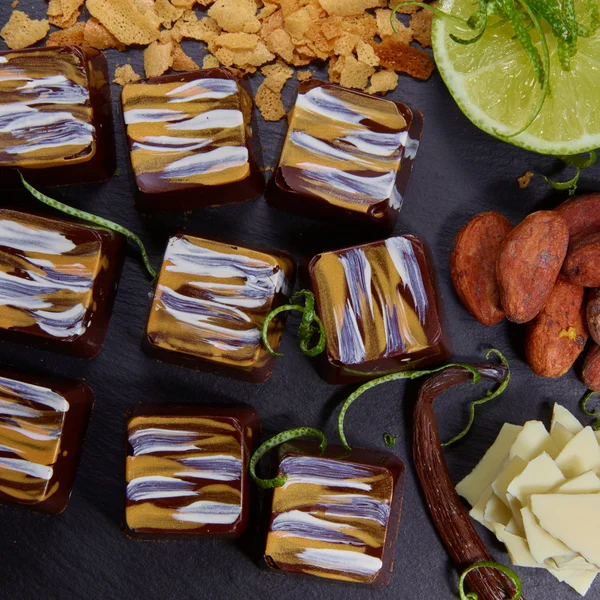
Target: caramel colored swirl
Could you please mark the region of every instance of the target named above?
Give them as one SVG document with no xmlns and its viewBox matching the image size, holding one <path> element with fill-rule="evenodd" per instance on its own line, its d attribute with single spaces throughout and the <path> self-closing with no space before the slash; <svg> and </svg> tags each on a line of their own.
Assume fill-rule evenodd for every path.
<svg viewBox="0 0 600 600">
<path fill-rule="evenodd" d="M 90 100 L 89 85 L 84 56 L 80 51 L 70 52 L 54 49 L 40 49 L 35 51 L 11 51 L 0 56 L 0 166 L 11 166 L 33 168 L 43 168 L 73 164 L 89 161 L 96 153 L 96 136 Z"/>
<path fill-rule="evenodd" d="M 128 84 L 123 90 L 122 97 L 124 117 L 129 139 L 133 169 L 141 191 L 150 193 L 164 190 L 166 185 L 190 186 L 197 185 L 215 186 L 244 180 L 250 173 L 249 152 L 246 144 L 251 115 L 251 101 L 233 78 L 205 77 L 198 74 L 187 81 L 179 77 Z"/>
<path fill-rule="evenodd" d="M 174 351 L 220 363 L 248 369 L 253 368 L 267 361 L 269 356 L 261 341 L 261 328 L 278 294 L 289 295 L 292 286 L 288 279 L 293 269 L 291 261 L 263 253 L 184 235 L 171 238 L 164 259 L 148 324 L 147 332 L 152 344 L 160 348 Z M 280 327 L 273 327 L 273 343 L 278 344 L 281 333 Z"/>
<path fill-rule="evenodd" d="M 147 533 L 184 532 L 202 529 L 207 526 L 232 528 L 242 517 L 242 481 L 243 461 L 241 432 L 232 419 L 215 417 L 207 418 L 191 416 L 136 416 L 130 420 L 128 427 L 129 452 L 126 469 L 127 489 L 126 521 L 130 530 Z"/>
<path fill-rule="evenodd" d="M 34 334 L 69 341 L 82 335 L 90 325 L 93 308 L 93 287 L 95 278 L 104 265 L 100 238 L 93 229 L 64 222 L 11 211 L 0 211 L 0 328 L 7 330 L 25 330 Z"/>
<path fill-rule="evenodd" d="M 321 254 L 312 263 L 312 273 L 318 292 L 318 306 L 327 334 L 327 350 L 332 359 L 346 365 L 355 365 L 400 354 L 416 353 L 428 347 L 430 343 L 426 329 L 430 300 L 412 241 L 405 237 L 392 237 L 385 241 L 340 251 Z"/>
<path fill-rule="evenodd" d="M 65 416 L 70 407 L 67 400 L 59 394 L 49 389 L 3 377 L 0 377 L 0 493 L 21 503 L 35 504 L 43 501 L 56 491 L 58 484 L 50 485 L 54 475 L 54 466 L 58 459 L 61 448 L 61 438 Z"/>
<path fill-rule="evenodd" d="M 356 212 L 366 213 L 381 203 L 386 203 L 399 210 L 403 201 L 396 184 L 397 176 L 404 158 L 413 158 L 419 143 L 409 137 L 407 122 L 395 103 L 330 85 L 321 85 L 299 92 L 290 120 L 279 168 L 289 188 L 298 193 L 311 195 L 331 204 Z"/>
<path fill-rule="evenodd" d="M 290 454 L 281 461 L 278 475 L 288 475 L 285 485 L 275 489 L 273 499 L 273 513 L 267 540 L 265 555 L 278 568 L 301 572 L 327 578 L 366 583 L 373 582 L 383 567 L 382 561 L 393 495 L 393 479 L 387 469 L 333 459 Z"/>
</svg>

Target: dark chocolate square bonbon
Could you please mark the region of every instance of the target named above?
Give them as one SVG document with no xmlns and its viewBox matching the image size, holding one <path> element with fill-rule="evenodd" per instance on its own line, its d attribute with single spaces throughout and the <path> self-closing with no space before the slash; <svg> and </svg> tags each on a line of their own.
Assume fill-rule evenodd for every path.
<svg viewBox="0 0 600 600">
<path fill-rule="evenodd" d="M 138 191 L 138 207 L 142 210 L 191 210 L 205 206 L 250 200 L 260 195 L 264 189 L 264 179 L 260 169 L 262 165 L 253 120 L 253 101 L 245 85 L 224 69 L 209 69 L 191 73 L 171 75 L 143 80 L 126 85 L 122 92 L 122 102 L 132 166 Z"/>
<path fill-rule="evenodd" d="M 266 197 L 269 203 L 279 209 L 317 217 L 347 218 L 389 229 L 393 228 L 402 204 L 405 190 L 419 144 L 423 121 L 421 113 L 405 105 L 319 81 L 300 83 L 294 107 L 290 115 L 288 130 L 279 164 L 268 186 Z"/>
<path fill-rule="evenodd" d="M 205 535 L 235 537 L 242 534 L 248 524 L 250 505 L 250 482 L 246 464 L 260 436 L 260 423 L 258 415 L 250 406 L 242 405 L 228 407 L 141 405 L 130 411 L 127 430 L 128 448 L 126 471 L 127 487 L 126 491 L 125 530 L 130 536 L 148 539 L 186 535 Z"/>
<path fill-rule="evenodd" d="M 380 376 L 389 372 L 418 368 L 445 360 L 449 355 L 447 336 L 444 328 L 440 298 L 435 285 L 433 266 L 423 243 L 413 235 L 402 235 L 371 243 L 317 255 L 309 265 L 312 287 L 316 297 L 317 311 L 323 322 L 326 332 L 326 350 L 321 362 L 323 376 L 333 384 Z"/>
<path fill-rule="evenodd" d="M 54 219 L 22 212 L 0 209 L 0 340 L 13 341 L 86 358 L 94 358 L 102 349 L 123 260 L 123 237 L 118 233 L 61 219 Z"/>
<path fill-rule="evenodd" d="M 16 50 L 0 53 L 0 176 L 4 187 L 17 183 L 16 175 L 9 170 L 19 168 L 28 181 L 35 185 L 49 186 L 104 181 L 114 175 L 115 161 L 111 98 L 107 64 L 104 55 L 94 50 L 72 47 L 63 47 Z"/>
<path fill-rule="evenodd" d="M 261 330 L 267 314 L 273 309 L 286 302 L 293 286 L 295 267 L 293 260 L 283 253 L 267 253 L 186 235 L 176 235 L 169 240 L 151 308 L 144 345 L 148 352 L 156 358 L 257 383 L 265 381 L 270 375 L 275 360 L 267 351 L 261 340 Z M 277 318 L 270 323 L 268 338 L 274 350 L 279 346 L 284 320 Z"/>
<path fill-rule="evenodd" d="M 378 586 L 387 585 L 391 574 L 395 545 L 401 513 L 405 468 L 401 460 L 393 454 L 357 448 L 348 453 L 343 447 L 330 446 L 323 455 L 305 453 L 306 446 L 301 446 L 303 454 L 293 450 L 283 453 L 277 469 L 277 476 L 288 476 L 285 485 L 274 489 L 264 557 L 267 567 L 284 572 L 305 574 L 328 579 Z"/>
<path fill-rule="evenodd" d="M 94 398 L 92 391 L 82 383 L 27 376 L 13 373 L 3 369 L 0 373 L 0 501 L 25 505 L 40 511 L 55 514 L 62 512 L 68 503 Z"/>
</svg>

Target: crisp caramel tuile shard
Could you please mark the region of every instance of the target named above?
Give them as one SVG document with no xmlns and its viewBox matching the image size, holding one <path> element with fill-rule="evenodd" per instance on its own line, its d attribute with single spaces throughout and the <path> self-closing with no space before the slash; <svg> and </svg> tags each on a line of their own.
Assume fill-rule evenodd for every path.
<svg viewBox="0 0 600 600">
<path fill-rule="evenodd" d="M 112 122 L 112 106 L 106 57 L 96 51 L 71 46 L 19 50 L 0 53 L 0 106 L 3 121 L 12 125 L 4 128 L 0 134 L 0 172 L 4 185 L 22 187 L 14 169 L 21 169 L 28 182 L 35 186 L 52 186 L 105 181 L 111 176 L 115 168 L 114 144 Z M 50 78 L 55 82 L 52 86 L 42 85 Z"/>
<path fill-rule="evenodd" d="M 14 49 L 21 49 L 32 45 L 40 41 L 47 35 L 50 26 L 48 20 L 33 20 L 25 13 L 21 11 L 13 11 L 9 20 L 0 31 L 0 35 L 4 40 L 9 48 Z"/>
<path fill-rule="evenodd" d="M 107 230 L 78 224 L 60 219 L 53 219 L 2 209 L 0 215 L 0 339 L 34 346 L 83 358 L 93 358 L 102 350 L 123 261 L 124 242 L 121 235 Z"/>
<path fill-rule="evenodd" d="M 244 531 L 249 521 L 250 505 L 250 477 L 245 467 L 260 437 L 260 423 L 257 411 L 246 405 L 225 407 L 157 405 L 147 406 L 139 405 L 128 413 L 127 437 L 125 533 L 131 537 L 145 539 L 158 539 L 200 536 L 239 537 Z"/>
<path fill-rule="evenodd" d="M 400 520 L 405 469 L 401 460 L 393 454 L 356 448 L 349 453 L 339 446 L 330 446 L 322 456 L 309 444 L 289 444 L 287 451 L 283 451 L 277 470 L 277 476 L 288 476 L 285 485 L 274 489 L 264 559 L 267 567 L 278 571 L 379 587 L 387 585 L 390 579 L 395 545 Z"/>
<path fill-rule="evenodd" d="M 205 206 L 244 201 L 256 198 L 264 190 L 264 180 L 259 168 L 262 162 L 253 124 L 253 103 L 245 83 L 239 81 L 226 69 L 211 69 L 188 73 L 147 79 L 124 86 L 122 93 L 123 114 L 127 133 L 133 170 L 138 190 L 138 207 L 144 211 L 167 210 L 192 210 Z"/>
<path fill-rule="evenodd" d="M 294 108 L 290 114 L 289 125 L 278 167 L 267 188 L 267 201 L 278 209 L 316 217 L 333 217 L 360 221 L 387 231 L 393 228 L 403 201 L 403 196 L 417 151 L 423 122 L 421 113 L 403 104 L 385 100 L 315 80 L 299 85 Z"/>
<path fill-rule="evenodd" d="M 275 359 L 268 352 L 261 341 L 261 331 L 267 315 L 274 309 L 286 303 L 293 287 L 295 268 L 293 260 L 284 253 L 266 253 L 181 234 L 173 237 L 169 241 L 153 300 L 147 327 L 144 345 L 149 354 L 157 359 L 257 383 L 264 381 L 270 376 Z M 268 338 L 273 348 L 279 347 L 284 319 L 274 319 L 269 326 Z"/>
<path fill-rule="evenodd" d="M 443 322 L 442 309 L 431 262 L 423 242 L 411 235 L 390 237 L 386 240 L 317 255 L 310 263 L 309 268 L 312 288 L 315 294 L 317 311 L 326 330 L 326 352 L 321 356 L 320 369 L 323 378 L 330 383 L 345 383 L 377 377 L 392 372 L 422 368 L 427 365 L 441 362 L 449 356 L 448 338 Z"/>
<path fill-rule="evenodd" d="M 94 400 L 94 395 L 89 387 L 79 382 L 70 382 L 57 379 L 34 377 L 2 369 L 0 373 L 0 502 L 14 503 L 51 514 L 58 514 L 67 507 L 82 447 Z"/>
<path fill-rule="evenodd" d="M 126 64 L 116 68 L 114 77 L 113 82 L 121 86 L 125 86 L 126 84 L 134 82 L 140 80 L 140 75 L 138 75 L 130 64 Z"/>
</svg>

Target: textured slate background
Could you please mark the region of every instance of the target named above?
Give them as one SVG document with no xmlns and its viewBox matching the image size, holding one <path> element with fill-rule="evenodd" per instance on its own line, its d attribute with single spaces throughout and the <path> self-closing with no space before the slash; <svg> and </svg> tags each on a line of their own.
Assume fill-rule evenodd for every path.
<svg viewBox="0 0 600 600">
<path fill-rule="evenodd" d="M 16 508 L 0 507 L 0 596 L 1 600 L 150 599 L 306 599 L 361 600 L 368 598 L 415 600 L 455 598 L 456 577 L 427 514 L 414 473 L 411 455 L 411 414 L 418 386 L 399 383 L 379 388 L 350 409 L 346 422 L 351 444 L 383 449 L 382 434 L 387 431 L 400 436 L 396 450 L 408 465 L 403 514 L 395 557 L 396 565 L 390 586 L 378 591 L 312 579 L 265 574 L 255 566 L 249 549 L 253 530 L 240 543 L 205 540 L 155 543 L 128 540 L 119 529 L 124 505 L 124 412 L 134 402 L 201 403 L 249 402 L 259 411 L 267 433 L 302 425 L 324 427 L 332 441 L 336 439 L 335 416 L 340 402 L 354 388 L 329 386 L 321 380 L 309 359 L 301 355 L 294 342 L 295 320 L 289 321 L 283 344 L 287 356 L 279 361 L 271 379 L 258 387 L 155 362 L 142 353 L 140 346 L 149 304 L 150 284 L 132 251 L 125 265 L 104 352 L 95 360 L 86 362 L 7 344 L 0 344 L 0 362 L 23 368 L 86 380 L 96 393 L 96 403 L 70 505 L 60 517 L 48 517 Z M 472 126 L 455 105 L 437 74 L 424 84 L 401 76 L 399 88 L 390 96 L 419 108 L 425 114 L 425 131 L 397 230 L 423 235 L 433 250 L 456 360 L 480 361 L 487 347 L 494 346 L 506 353 L 514 372 L 513 382 L 504 397 L 478 411 L 477 427 L 465 442 L 445 451 L 453 478 L 457 481 L 471 469 L 506 420 L 515 423 L 542 418 L 549 423 L 552 403 L 557 399 L 583 418 L 576 406 L 585 389 L 572 372 L 556 382 L 534 376 L 522 360 L 522 329 L 505 323 L 487 329 L 470 319 L 454 294 L 448 274 L 448 257 L 455 234 L 471 215 L 489 209 L 500 210 L 516 223 L 532 210 L 554 207 L 565 195 L 554 195 L 538 176 L 527 191 L 519 190 L 514 179 L 528 169 L 550 172 L 561 167 L 550 157 L 541 157 L 494 140 Z M 104 184 L 52 190 L 54 197 L 122 223 L 144 238 L 155 266 L 159 266 L 168 235 L 179 228 L 245 244 L 282 248 L 302 260 L 317 252 L 362 241 L 361 232 L 342 223 L 324 223 L 276 212 L 261 199 L 242 205 L 208 209 L 181 219 L 143 220 L 134 208 L 131 175 L 120 117 L 118 86 L 113 89 L 119 176 Z M 521 568 L 527 600 L 574 599 L 580 596 L 545 572 Z M 465 426 L 467 400 L 472 391 L 466 386 L 440 404 L 437 417 L 445 439 Z M 276 166 L 278 148 L 285 131 L 285 123 L 261 123 L 259 127 L 266 165 Z M 111 68 L 130 60 L 141 73 L 141 51 L 107 52 Z M 19 9 L 40 17 L 48 4 L 43 0 L 21 0 Z M 597 190 L 600 171 L 597 166 L 583 175 L 581 190 Z M 0 201 L 40 209 L 23 195 L 9 195 Z M 481 531 L 497 560 L 509 560 L 491 536 Z M 0 24 L 6 22 L 11 11 L 9 0 L 0 2 Z M 200 43 L 189 43 L 185 49 L 198 60 L 203 54 Z M 587 596 L 600 599 L 599 583 Z M 292 80 L 287 86 L 288 100 L 295 84 Z M 256 89 L 260 75 L 251 81 Z"/>
</svg>

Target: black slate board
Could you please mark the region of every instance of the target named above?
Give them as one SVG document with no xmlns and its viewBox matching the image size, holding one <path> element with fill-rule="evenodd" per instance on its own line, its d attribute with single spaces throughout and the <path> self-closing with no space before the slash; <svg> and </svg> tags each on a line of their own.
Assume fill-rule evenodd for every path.
<svg viewBox="0 0 600 600">
<path fill-rule="evenodd" d="M 53 518 L 16 508 L 0 507 L 0 600 L 128 600 L 199 599 L 362 600 L 368 598 L 403 600 L 441 600 L 456 597 L 456 576 L 430 520 L 418 488 L 411 457 L 411 415 L 419 384 L 395 383 L 371 393 L 349 411 L 346 423 L 350 444 L 382 449 L 384 431 L 400 436 L 396 449 L 409 467 L 392 584 L 378 591 L 313 579 L 266 574 L 256 567 L 249 551 L 253 530 L 241 543 L 216 541 L 144 542 L 129 540 L 119 529 L 124 506 L 124 412 L 136 402 L 203 403 L 250 402 L 259 412 L 267 434 L 302 425 L 324 427 L 331 441 L 336 439 L 335 421 L 339 404 L 354 388 L 327 386 L 295 345 L 295 319 L 289 320 L 282 348 L 287 356 L 278 362 L 271 380 L 258 387 L 155 362 L 142 353 L 140 345 L 149 306 L 150 283 L 132 251 L 125 265 L 105 347 L 97 359 L 87 362 L 7 344 L 0 345 L 0 362 L 39 372 L 85 379 L 96 393 L 96 403 L 70 505 L 62 515 Z M 548 173 L 559 167 L 556 161 L 499 142 L 476 129 L 458 109 L 436 73 L 425 83 L 401 76 L 399 88 L 390 96 L 419 108 L 425 115 L 424 133 L 397 230 L 423 235 L 433 250 L 456 359 L 477 362 L 491 345 L 505 352 L 513 369 L 513 382 L 503 398 L 478 410 L 476 430 L 462 443 L 445 451 L 455 482 L 473 467 L 506 420 L 517 423 L 540 418 L 549 423 L 553 401 L 559 401 L 583 418 L 576 406 L 585 389 L 573 372 L 555 382 L 534 376 L 523 361 L 522 329 L 505 323 L 486 329 L 468 316 L 451 287 L 447 261 L 456 233 L 470 216 L 485 210 L 498 209 L 516 223 L 532 210 L 554 207 L 566 194 L 556 195 L 537 176 L 525 192 L 518 189 L 515 178 L 529 169 Z M 245 204 L 204 210 L 183 219 L 158 219 L 157 224 L 141 218 L 133 206 L 133 186 L 119 108 L 120 87 L 113 86 L 118 168 L 121 174 L 105 184 L 51 190 L 53 197 L 124 224 L 144 238 L 154 265 L 159 266 L 168 235 L 179 228 L 243 244 L 280 248 L 303 260 L 320 251 L 364 241 L 360 231 L 340 223 L 322 223 L 273 211 L 262 199 Z M 520 568 L 527 600 L 574 599 L 580 596 L 545 572 Z M 467 386 L 449 395 L 437 410 L 443 439 L 465 426 L 467 401 L 475 392 Z M 275 166 L 285 124 L 259 121 L 265 165 Z M 107 53 L 111 68 L 129 61 L 142 73 L 140 50 Z M 19 9 L 41 18 L 48 4 L 43 0 L 20 0 Z M 599 189 L 600 170 L 597 166 L 583 174 L 581 191 Z M 1 203 L 40 209 L 23 194 L 3 194 Z M 487 531 L 479 529 L 496 558 L 507 563 L 508 557 Z M 204 54 L 199 43 L 185 43 L 186 50 L 197 60 Z M 9 0 L 0 3 L 0 24 L 7 22 L 11 9 Z M 600 600 L 600 583 L 586 597 Z M 293 79 L 287 86 L 288 105 L 295 83 Z M 251 79 L 255 90 L 262 77 Z"/>
</svg>

